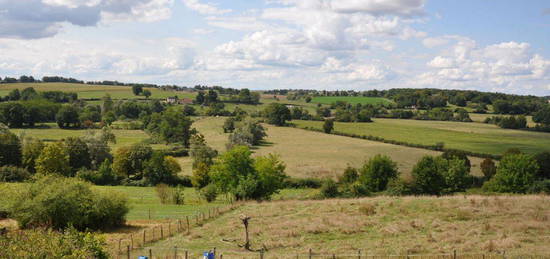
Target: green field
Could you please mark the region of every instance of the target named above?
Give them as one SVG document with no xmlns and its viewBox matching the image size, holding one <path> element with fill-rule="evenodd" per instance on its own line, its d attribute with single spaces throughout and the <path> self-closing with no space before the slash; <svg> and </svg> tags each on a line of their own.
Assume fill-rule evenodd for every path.
<svg viewBox="0 0 550 259">
<path fill-rule="evenodd" d="M 390 100 L 385 98 L 377 97 L 365 97 L 343 96 L 324 96 L 322 97 L 314 97 L 311 102 L 313 103 L 330 104 L 334 103 L 338 101 L 344 101 L 351 104 L 355 105 L 356 104 L 373 104 L 371 105 L 380 104 L 389 104 L 394 103 Z"/>
<path fill-rule="evenodd" d="M 348 165 L 358 167 L 371 157 L 377 154 L 387 155 L 397 162 L 401 172 L 408 175 L 415 163 L 424 155 L 436 155 L 440 152 L 388 144 L 377 142 L 308 131 L 300 129 L 287 127 L 277 127 L 264 124 L 267 129 L 267 136 L 265 144 L 254 148 L 255 155 L 266 155 L 270 153 L 278 154 L 287 165 L 286 174 L 295 177 L 313 177 L 317 178 L 330 177 L 335 177 L 341 174 Z M 227 143 L 228 134 L 224 134 L 222 127 L 225 118 L 206 117 L 196 121 L 193 125 L 206 139 L 211 146 L 219 151 L 225 151 L 225 143 Z M 191 158 L 180 158 L 180 163 L 184 165 L 184 173 L 191 174 Z M 472 158 L 472 174 L 479 174 L 479 164 L 481 160 L 477 158 Z"/>
<path fill-rule="evenodd" d="M 132 88 L 128 86 L 89 85 L 85 84 L 61 83 L 16 83 L 12 84 L 0 84 L 0 96 L 6 96 L 11 90 L 16 89 L 22 90 L 28 87 L 32 87 L 37 91 L 53 91 L 76 92 L 81 99 L 98 99 L 103 97 L 106 93 L 110 94 L 112 99 L 136 99 L 140 98 L 144 100 L 144 96 L 135 96 L 132 92 Z M 186 92 L 180 92 L 166 91 L 154 88 L 143 88 L 152 91 L 151 99 L 162 99 L 167 97 L 176 95 L 180 98 L 193 98 L 195 94 Z"/>
<path fill-rule="evenodd" d="M 525 152 L 532 153 L 550 150 L 550 133 L 524 131 L 518 130 L 502 129 L 494 125 L 478 123 L 465 123 L 459 122 L 437 121 L 404 120 L 396 119 L 373 119 L 374 123 L 335 123 L 335 131 L 353 134 L 378 136 L 386 139 L 393 140 L 403 141 L 416 144 L 433 145 L 439 142 L 445 142 L 445 147 L 475 152 L 495 154 L 501 154 L 510 148 L 518 148 Z M 299 127 L 311 127 L 321 129 L 323 122 L 315 121 L 292 121 Z"/>
<path fill-rule="evenodd" d="M 550 255 L 550 232 L 548 221 L 550 213 L 550 199 L 546 196 L 450 196 L 446 197 L 382 197 L 355 199 L 339 199 L 320 201 L 291 201 L 264 203 L 248 203 L 238 209 L 206 223 L 201 228 L 193 229 L 189 235 L 181 234 L 150 246 L 155 256 L 173 255 L 173 248 L 177 246 L 190 251 L 193 256 L 214 247 L 227 258 L 259 258 L 257 253 L 248 252 L 236 245 L 243 243 L 244 232 L 240 217 L 244 215 L 251 217 L 249 228 L 252 249 L 267 248 L 266 258 L 297 258 L 296 254 L 301 254 L 299 258 L 307 258 L 308 248 L 330 259 L 333 252 L 340 258 L 356 258 L 358 249 L 362 250 L 363 255 L 447 254 L 447 256 L 434 256 L 429 258 L 453 258 L 449 255 L 455 250 L 459 256 L 463 254 L 495 254 L 506 250 L 506 256 L 531 255 Z M 143 255 L 147 252 L 142 250 L 131 255 Z"/>
</svg>

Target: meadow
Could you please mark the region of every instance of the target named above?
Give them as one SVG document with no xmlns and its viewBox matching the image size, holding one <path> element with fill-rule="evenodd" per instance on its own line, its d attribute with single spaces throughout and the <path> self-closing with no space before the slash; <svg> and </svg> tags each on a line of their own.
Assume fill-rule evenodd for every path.
<svg viewBox="0 0 550 259">
<path fill-rule="evenodd" d="M 249 230 L 252 249 L 267 248 L 266 258 L 296 258 L 296 254 L 302 254 L 301 258 L 307 258 L 307 252 L 309 248 L 315 253 L 329 255 L 336 254 L 341 258 L 357 254 L 357 250 L 361 249 L 364 255 L 452 254 L 455 249 L 458 254 L 495 253 L 505 252 L 507 256 L 532 255 L 550 255 L 550 246 L 544 244 L 550 243 L 550 198 L 546 196 L 446 196 L 442 197 L 382 197 L 355 199 L 342 199 L 311 201 L 288 201 L 265 203 L 247 203 L 235 210 L 205 223 L 201 228 L 192 230 L 189 235 L 183 234 L 159 242 L 150 247 L 158 256 L 167 250 L 171 253 L 174 246 L 189 250 L 193 255 L 215 248 L 226 256 L 237 256 L 250 258 L 259 254 L 246 251 L 236 245 L 244 243 L 244 229 L 240 220 L 243 214 L 250 217 Z M 144 252 L 137 251 L 136 255 Z"/>
<path fill-rule="evenodd" d="M 367 97 L 345 96 L 322 96 L 320 97 L 315 97 L 310 101 L 313 103 L 327 104 L 328 105 L 332 104 L 338 101 L 343 101 L 353 105 L 358 104 L 364 104 L 362 105 L 369 104 L 373 105 L 380 104 L 389 104 L 394 103 L 390 100 L 385 98 L 377 97 Z"/>
<path fill-rule="evenodd" d="M 16 89 L 22 90 L 29 87 L 33 87 L 37 91 L 56 91 L 73 92 L 77 93 L 79 98 L 84 99 L 100 99 L 108 93 L 112 99 L 146 99 L 142 96 L 135 96 L 132 92 L 132 88 L 128 86 L 91 85 L 85 84 L 63 83 L 15 83 L 13 84 L 4 84 L 0 85 L 0 96 L 2 97 L 8 95 L 11 90 Z M 181 92 L 167 91 L 155 88 L 143 88 L 152 92 L 151 99 L 163 99 L 170 96 L 177 96 L 180 98 L 193 98 L 195 94 L 187 92 Z"/>
<path fill-rule="evenodd" d="M 374 123 L 344 123 L 336 122 L 334 126 L 335 131 L 353 134 L 376 136 L 391 140 L 403 141 L 416 144 L 433 145 L 439 142 L 444 142 L 445 147 L 475 152 L 494 154 L 501 154 L 510 148 L 517 148 L 524 152 L 531 153 L 550 150 L 550 133 L 503 129 L 491 124 L 438 121 L 404 120 L 398 119 L 373 119 Z M 324 122 L 314 121 L 298 121 L 291 121 L 300 128 L 308 127 L 321 129 Z"/>
<path fill-rule="evenodd" d="M 266 155 L 270 153 L 278 154 L 286 166 L 286 172 L 289 176 L 322 178 L 327 177 L 337 177 L 349 166 L 359 167 L 371 157 L 377 154 L 387 155 L 397 162 L 400 170 L 407 177 L 414 165 L 423 155 L 438 155 L 440 152 L 388 144 L 379 142 L 364 140 L 309 131 L 301 129 L 288 127 L 279 127 L 263 124 L 266 129 L 267 136 L 263 144 L 253 148 L 254 155 Z M 204 135 L 209 145 L 221 152 L 225 150 L 225 144 L 229 135 L 224 133 L 222 127 L 225 118 L 206 117 L 196 121 L 193 125 L 200 133 Z M 480 175 L 479 166 L 481 159 L 477 158 L 470 158 L 472 162 L 472 174 Z M 180 163 L 185 164 L 184 172 L 191 172 L 191 165 L 190 158 L 180 158 Z"/>
</svg>

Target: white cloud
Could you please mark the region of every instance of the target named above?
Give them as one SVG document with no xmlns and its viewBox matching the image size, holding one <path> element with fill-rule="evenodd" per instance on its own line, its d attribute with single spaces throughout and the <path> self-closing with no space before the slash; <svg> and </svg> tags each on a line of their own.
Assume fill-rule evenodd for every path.
<svg viewBox="0 0 550 259">
<path fill-rule="evenodd" d="M 188 8 L 193 10 L 201 14 L 206 15 L 219 15 L 229 13 L 233 11 L 229 9 L 221 9 L 217 8 L 214 4 L 206 3 L 202 3 L 198 0 L 182 0 L 183 2 Z"/>
<path fill-rule="evenodd" d="M 195 28 L 197 29 L 193 29 L 192 32 L 193 34 L 204 35 L 210 34 L 214 32 L 214 30 L 201 28 Z"/>
<path fill-rule="evenodd" d="M 429 62 L 428 61 L 428 66 L 436 68 L 450 68 L 455 67 L 455 63 L 453 59 L 440 56 L 437 56 Z"/>
<path fill-rule="evenodd" d="M 347 13 L 366 13 L 379 16 L 388 15 L 411 16 L 424 14 L 424 10 L 425 0 L 387 0 L 383 1 L 377 0 L 280 0 L 278 1 L 270 1 L 287 5 L 296 5 L 301 8 L 310 9 L 329 9 L 336 12 Z"/>
<path fill-rule="evenodd" d="M 422 40 L 423 45 L 429 48 L 432 48 L 440 46 L 445 45 L 449 42 L 449 39 L 444 38 L 440 37 L 429 37 L 431 38 L 426 38 Z"/>
</svg>

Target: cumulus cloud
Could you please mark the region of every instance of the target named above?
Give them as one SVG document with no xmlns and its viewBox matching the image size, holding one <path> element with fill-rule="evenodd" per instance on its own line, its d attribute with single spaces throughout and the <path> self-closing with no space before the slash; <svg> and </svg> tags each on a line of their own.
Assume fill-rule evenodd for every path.
<svg viewBox="0 0 550 259">
<path fill-rule="evenodd" d="M 126 0 L 122 1 L 100 0 L 30 0 L 22 1 L 0 0 L 0 9 L 2 12 L 0 16 L 0 38 L 11 38 L 34 39 L 54 36 L 61 31 L 64 22 L 79 26 L 95 26 L 104 19 L 123 20 L 133 20 L 152 21 L 167 18 L 170 14 L 169 6 L 173 3 L 173 0 Z"/>
<path fill-rule="evenodd" d="M 384 1 L 376 0 L 281 0 L 277 1 L 270 1 L 275 3 L 279 3 L 287 5 L 296 5 L 302 8 L 313 9 L 329 9 L 336 12 L 347 13 L 366 13 L 379 16 L 388 15 L 410 16 L 421 15 L 425 14 L 424 10 L 425 0 L 388 0 Z"/>
<path fill-rule="evenodd" d="M 216 7 L 216 5 L 209 3 L 202 3 L 198 0 L 182 0 L 183 2 L 188 8 L 193 10 L 201 14 L 206 15 L 219 15 L 229 13 L 233 11 L 229 9 L 220 9 Z"/>
</svg>

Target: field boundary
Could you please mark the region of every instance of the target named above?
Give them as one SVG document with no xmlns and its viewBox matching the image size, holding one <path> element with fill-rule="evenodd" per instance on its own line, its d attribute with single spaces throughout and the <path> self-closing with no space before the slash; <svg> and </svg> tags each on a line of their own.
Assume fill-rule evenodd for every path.
<svg viewBox="0 0 550 259">
<path fill-rule="evenodd" d="M 327 134 L 348 137 L 361 139 L 380 142 L 384 143 L 389 144 L 425 149 L 435 151 L 442 151 L 440 152 L 449 151 L 457 151 L 462 152 L 468 156 L 476 157 L 481 158 L 489 158 L 497 160 L 500 160 L 502 156 L 493 154 L 473 152 L 464 150 L 447 148 L 443 146 L 437 145 L 433 145 L 415 144 L 407 142 L 395 140 L 385 139 L 386 138 L 370 135 L 363 135 L 348 133 L 337 131 L 333 131 L 330 133 L 326 133 L 321 129 L 307 126 L 303 127 L 298 126 L 294 124 L 290 124 L 290 127 Z"/>
</svg>

